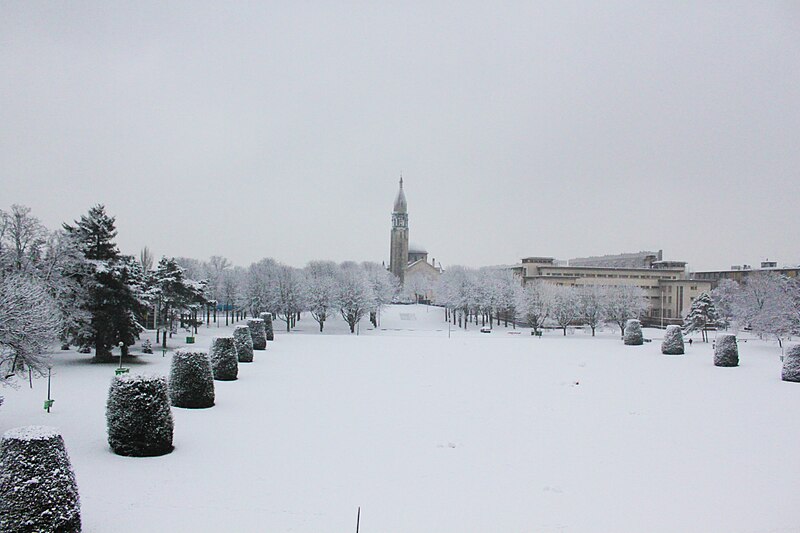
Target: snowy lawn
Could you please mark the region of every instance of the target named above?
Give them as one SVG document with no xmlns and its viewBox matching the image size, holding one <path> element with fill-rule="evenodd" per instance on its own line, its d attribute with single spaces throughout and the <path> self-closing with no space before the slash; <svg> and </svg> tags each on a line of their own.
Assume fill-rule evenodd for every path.
<svg viewBox="0 0 800 533">
<path fill-rule="evenodd" d="M 42 410 L 47 380 L 34 380 L 34 389 L 3 390 L 7 400 L 0 410 L 0 432 L 19 425 L 52 424 L 62 432 L 75 469 L 81 495 L 84 532 L 197 531 L 263 531 L 330 532 L 355 531 L 356 509 L 361 505 L 361 532 L 677 532 L 784 532 L 800 530 L 800 417 L 793 411 L 800 401 L 800 384 L 780 382 L 780 351 L 774 344 L 752 340 L 740 344 L 740 368 L 714 368 L 711 346 L 693 343 L 685 357 L 660 355 L 660 331 L 645 329 L 645 336 L 657 339 L 642 346 L 624 346 L 612 329 L 595 338 L 581 332 L 565 337 L 550 331 L 541 340 L 497 326 L 492 334 L 454 330 L 450 337 L 440 309 L 401 305 L 384 311 L 378 331 L 362 321 L 359 335 L 347 335 L 343 322 L 332 323 L 321 336 L 311 318 L 304 317 L 296 331 L 287 335 L 276 320 L 276 340 L 250 364 L 241 364 L 238 382 L 216 382 L 216 406 L 202 410 L 175 409 L 175 450 L 169 455 L 152 458 L 117 457 L 108 448 L 105 429 L 105 401 L 114 366 L 89 364 L 86 355 L 58 351 L 52 390 L 56 401 L 49 415 Z M 127 364 L 135 372 L 168 374 L 170 357 L 156 353 Z M 233 328 L 201 329 L 197 347 L 208 347 L 211 336 Z"/>
</svg>

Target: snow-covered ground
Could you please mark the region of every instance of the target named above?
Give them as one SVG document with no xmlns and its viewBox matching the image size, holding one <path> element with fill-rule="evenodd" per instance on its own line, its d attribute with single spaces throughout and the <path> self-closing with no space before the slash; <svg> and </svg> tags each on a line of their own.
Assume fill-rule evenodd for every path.
<svg viewBox="0 0 800 533">
<path fill-rule="evenodd" d="M 800 418 L 794 410 L 800 401 L 800 384 L 780 382 L 780 350 L 772 343 L 752 340 L 740 343 L 740 368 L 714 368 L 710 344 L 694 343 L 683 357 L 660 355 L 660 330 L 644 330 L 655 341 L 638 347 L 624 346 L 612 329 L 593 339 L 582 331 L 565 337 L 550 331 L 541 339 L 500 327 L 490 334 L 453 329 L 449 336 L 442 309 L 397 305 L 384 311 L 378 331 L 363 321 L 358 335 L 349 335 L 340 319 L 319 336 L 314 320 L 305 316 L 294 333 L 286 334 L 276 321 L 276 340 L 250 364 L 241 364 L 238 382 L 216 382 L 216 407 L 202 410 L 174 409 L 175 426 L 174 453 L 156 458 L 117 457 L 107 448 L 104 403 L 114 366 L 89 364 L 87 355 L 58 351 L 53 382 L 54 410 L 45 414 L 46 380 L 34 380 L 34 388 L 5 389 L 6 401 L 0 409 L 0 431 L 25 424 L 55 425 L 63 435 L 80 485 L 84 532 L 201 531 L 262 531 L 329 532 L 355 531 L 357 507 L 361 506 L 361 532 L 597 532 L 784 532 L 800 530 Z M 170 357 L 157 352 L 127 364 L 135 372 L 168 374 Z M 232 327 L 201 329 L 197 346 L 208 347 L 212 335 L 231 332 Z"/>
</svg>

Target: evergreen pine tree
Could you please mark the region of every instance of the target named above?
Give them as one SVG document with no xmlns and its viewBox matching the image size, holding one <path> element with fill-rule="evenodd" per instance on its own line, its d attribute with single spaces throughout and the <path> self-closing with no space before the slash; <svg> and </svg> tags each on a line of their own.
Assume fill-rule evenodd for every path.
<svg viewBox="0 0 800 533">
<path fill-rule="evenodd" d="M 704 342 L 708 342 L 707 327 L 716 323 L 717 319 L 717 312 L 711 297 L 709 293 L 704 292 L 693 301 L 689 312 L 684 320 L 684 330 L 687 334 L 697 330 L 701 331 L 702 338 Z"/>
<path fill-rule="evenodd" d="M 114 224 L 114 218 L 107 215 L 102 204 L 91 208 L 88 215 L 83 216 L 72 226 L 64 223 L 64 228 L 75 240 L 91 267 L 82 281 L 87 289 L 87 297 L 82 305 L 91 318 L 91 322 L 77 333 L 76 345 L 84 346 L 95 345 L 95 359 L 99 361 L 111 361 L 111 348 L 121 342 L 126 346 L 134 344 L 141 329 L 135 314 L 139 306 L 133 287 L 137 280 L 126 258 L 120 254 L 113 240 L 117 233 Z"/>
</svg>

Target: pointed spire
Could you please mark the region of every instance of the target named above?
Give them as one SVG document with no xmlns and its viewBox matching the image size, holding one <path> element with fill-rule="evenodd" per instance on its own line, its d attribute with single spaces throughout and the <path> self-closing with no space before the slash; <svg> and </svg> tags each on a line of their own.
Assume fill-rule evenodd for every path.
<svg viewBox="0 0 800 533">
<path fill-rule="evenodd" d="M 399 190 L 395 200 L 394 207 L 394 212 L 399 213 L 407 213 L 407 204 L 403 188 L 403 182 L 402 173 L 401 173 Z"/>
</svg>

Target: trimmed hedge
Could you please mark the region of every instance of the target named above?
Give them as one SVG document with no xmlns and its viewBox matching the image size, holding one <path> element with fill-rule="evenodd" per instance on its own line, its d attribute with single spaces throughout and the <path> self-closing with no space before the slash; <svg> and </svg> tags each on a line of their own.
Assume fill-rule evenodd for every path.
<svg viewBox="0 0 800 533">
<path fill-rule="evenodd" d="M 266 332 L 263 320 L 259 318 L 257 319 L 250 319 L 247 321 L 247 325 L 250 329 L 253 347 L 254 350 L 265 350 L 267 341 Z"/>
<path fill-rule="evenodd" d="M 117 455 L 141 457 L 165 455 L 173 450 L 173 422 L 166 380 L 160 376 L 124 375 L 113 378 L 109 391 L 106 413 L 109 445 Z"/>
<path fill-rule="evenodd" d="M 800 345 L 795 345 L 790 347 L 784 358 L 782 369 L 782 374 L 781 376 L 783 381 L 800 382 Z"/>
<path fill-rule="evenodd" d="M 662 354 L 669 355 L 681 355 L 685 354 L 685 348 L 682 330 L 680 326 L 676 325 L 667 326 L 661 348 Z"/>
<path fill-rule="evenodd" d="M 624 345 L 643 345 L 643 335 L 640 321 L 636 319 L 627 320 L 624 335 Z"/>
<path fill-rule="evenodd" d="M 176 407 L 189 408 L 204 408 L 213 407 L 215 399 L 214 381 L 209 357 L 207 352 L 178 350 L 173 354 L 169 382 L 169 394 L 172 405 Z"/>
<path fill-rule="evenodd" d="M 238 379 L 238 360 L 233 337 L 213 337 L 209 353 L 214 380 L 229 381 Z"/>
<path fill-rule="evenodd" d="M 734 367 L 738 366 L 739 360 L 738 348 L 736 336 L 732 334 L 722 334 L 717 336 L 715 343 L 714 356 L 714 365 L 721 367 Z"/>
<path fill-rule="evenodd" d="M 3 436 L 0 446 L 0 529 L 3 533 L 18 532 L 44 532 L 77 533 L 81 531 L 80 501 L 75 476 L 61 436 L 54 428 L 39 426 L 28 426 L 9 430 Z"/>
<path fill-rule="evenodd" d="M 238 362 L 252 362 L 254 357 L 253 352 L 253 342 L 249 326 L 239 325 L 234 328 L 233 337 L 238 360 Z"/>
<path fill-rule="evenodd" d="M 267 312 L 263 312 L 258 316 L 264 321 L 266 336 L 267 341 L 273 341 L 274 339 L 273 320 L 272 313 Z"/>
</svg>

